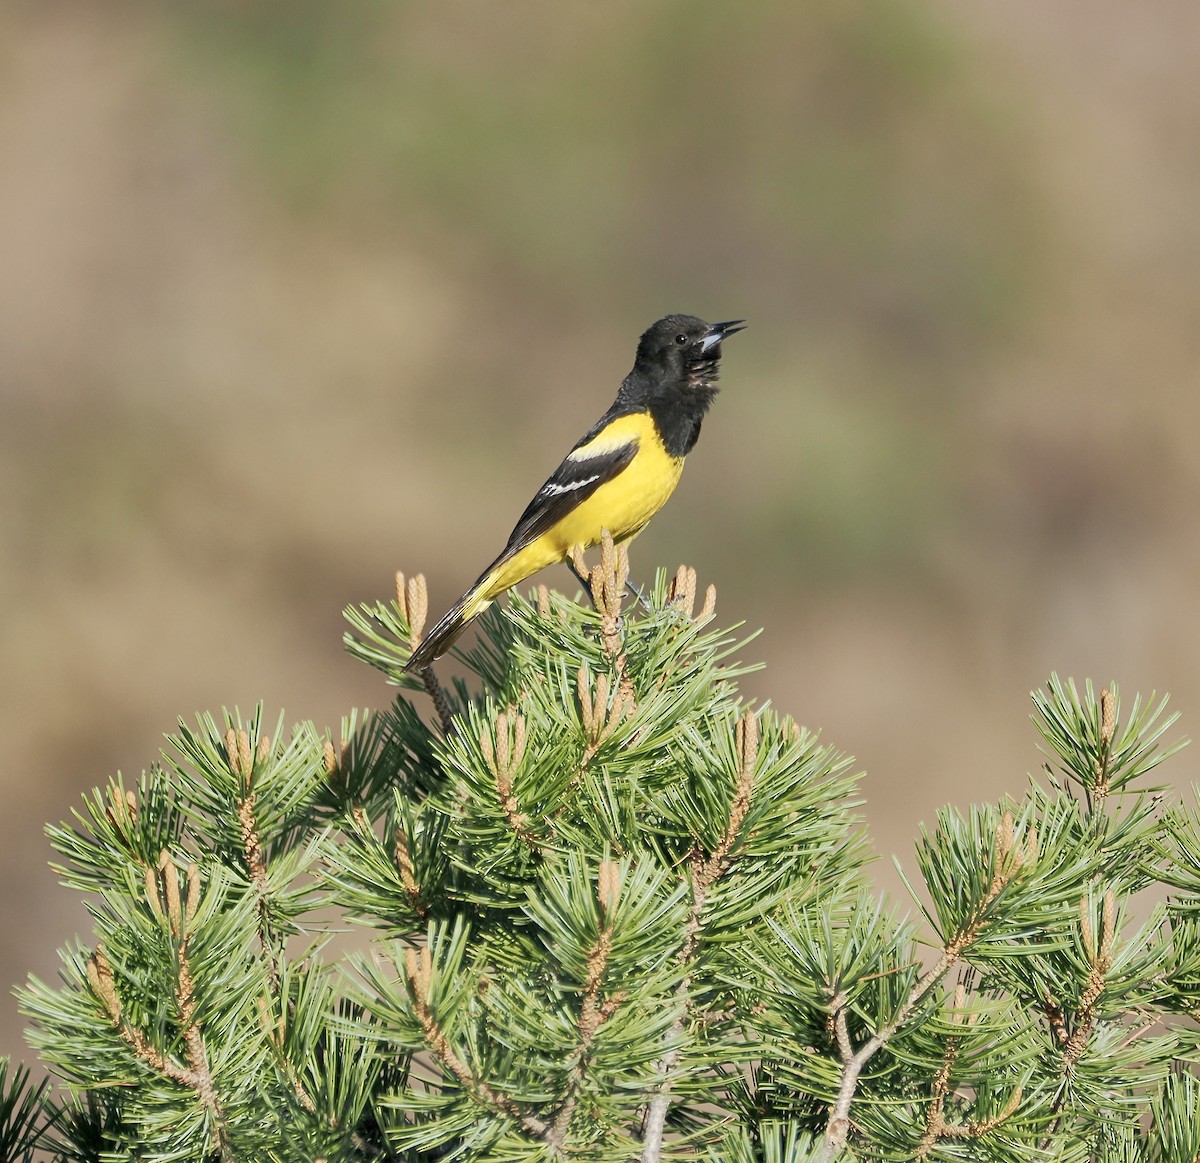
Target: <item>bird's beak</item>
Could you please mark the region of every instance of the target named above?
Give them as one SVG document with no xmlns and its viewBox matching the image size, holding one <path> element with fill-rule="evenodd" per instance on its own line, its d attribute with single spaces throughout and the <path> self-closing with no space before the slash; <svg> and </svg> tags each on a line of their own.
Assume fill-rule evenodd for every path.
<svg viewBox="0 0 1200 1163">
<path fill-rule="evenodd" d="M 726 338 L 743 330 L 745 321 L 740 319 L 711 324 L 702 339 L 700 347 L 701 353 L 706 353 L 719 344 Z"/>
</svg>

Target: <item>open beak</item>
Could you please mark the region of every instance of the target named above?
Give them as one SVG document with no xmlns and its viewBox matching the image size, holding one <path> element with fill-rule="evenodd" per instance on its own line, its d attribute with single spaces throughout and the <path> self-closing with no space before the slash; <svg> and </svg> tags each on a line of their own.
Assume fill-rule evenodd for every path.
<svg viewBox="0 0 1200 1163">
<path fill-rule="evenodd" d="M 701 353 L 707 353 L 714 347 L 720 344 L 724 339 L 745 329 L 744 324 L 746 320 L 734 320 L 711 324 L 707 332 L 702 338 L 700 347 Z"/>
</svg>

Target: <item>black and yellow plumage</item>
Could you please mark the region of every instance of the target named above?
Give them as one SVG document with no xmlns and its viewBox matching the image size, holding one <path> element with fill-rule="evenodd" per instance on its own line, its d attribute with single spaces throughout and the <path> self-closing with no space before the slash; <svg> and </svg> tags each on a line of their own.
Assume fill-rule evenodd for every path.
<svg viewBox="0 0 1200 1163">
<path fill-rule="evenodd" d="M 598 543 L 606 529 L 617 543 L 635 536 L 671 495 L 679 481 L 686 455 L 696 443 L 703 418 L 715 396 L 722 340 L 742 329 L 742 320 L 711 324 L 690 315 L 670 315 L 654 323 L 640 338 L 634 365 L 611 406 L 575 446 L 533 498 L 513 530 L 503 551 L 443 618 L 425 635 L 405 669 L 423 670 L 447 651 L 461 632 L 501 594 L 548 565 L 566 560 L 575 546 L 586 548 Z"/>
</svg>

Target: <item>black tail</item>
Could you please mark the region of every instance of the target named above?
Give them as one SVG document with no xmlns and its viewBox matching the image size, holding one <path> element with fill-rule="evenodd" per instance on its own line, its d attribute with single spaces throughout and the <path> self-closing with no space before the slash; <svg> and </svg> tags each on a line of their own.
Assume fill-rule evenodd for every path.
<svg viewBox="0 0 1200 1163">
<path fill-rule="evenodd" d="M 472 619 L 464 616 L 464 610 L 471 595 L 468 593 L 454 605 L 423 638 L 404 668 L 406 672 L 419 672 L 427 668 L 447 652 Z"/>
<path fill-rule="evenodd" d="M 419 672 L 427 668 L 445 654 L 471 622 L 491 606 L 493 598 L 485 595 L 494 570 L 494 565 L 454 605 L 423 638 L 404 668 L 406 672 Z"/>
</svg>

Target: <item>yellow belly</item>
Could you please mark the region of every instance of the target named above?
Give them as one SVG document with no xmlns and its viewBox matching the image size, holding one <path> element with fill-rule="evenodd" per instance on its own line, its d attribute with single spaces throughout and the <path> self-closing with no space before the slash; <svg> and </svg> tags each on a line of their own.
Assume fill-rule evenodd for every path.
<svg viewBox="0 0 1200 1163">
<path fill-rule="evenodd" d="M 553 528 L 506 561 L 500 563 L 476 593 L 485 602 L 549 565 L 564 560 L 576 544 L 585 548 L 598 544 L 605 529 L 619 542 L 635 536 L 672 494 L 682 474 L 683 459 L 668 456 L 648 415 L 621 417 L 612 426 L 612 436 L 636 437 L 640 443 L 638 454 L 622 472 L 599 488 Z"/>
</svg>

